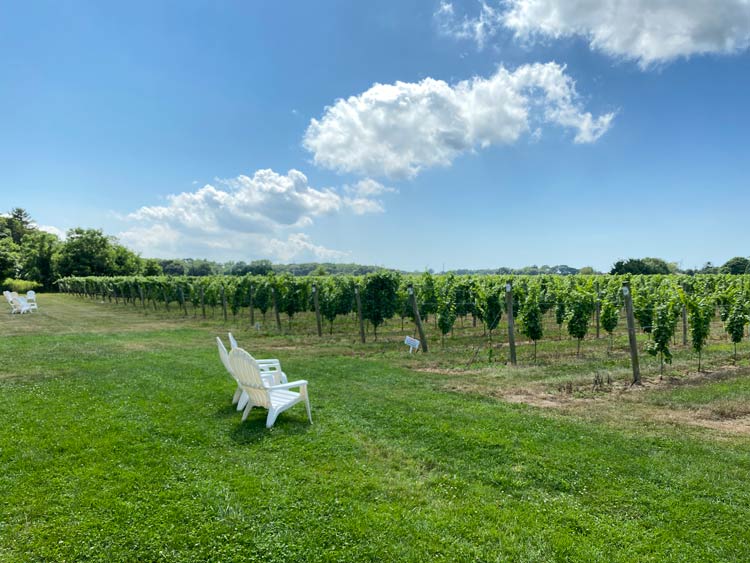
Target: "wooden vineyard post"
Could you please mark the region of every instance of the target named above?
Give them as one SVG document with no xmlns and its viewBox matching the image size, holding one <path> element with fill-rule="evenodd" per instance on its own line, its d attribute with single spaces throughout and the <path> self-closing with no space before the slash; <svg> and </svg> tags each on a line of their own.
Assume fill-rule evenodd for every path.
<svg viewBox="0 0 750 563">
<path fill-rule="evenodd" d="M 632 367 L 633 373 L 632 385 L 641 385 L 641 378 L 640 374 L 638 353 L 635 324 L 632 299 L 629 282 L 624 281 L 622 290 L 625 303 L 629 341 Z"/>
<path fill-rule="evenodd" d="M 512 365 L 517 365 L 516 350 L 514 332 L 513 298 L 512 285 L 509 281 L 505 286 L 506 292 L 506 306 L 508 322 L 508 333 L 510 356 L 510 361 Z"/>
<path fill-rule="evenodd" d="M 202 311 L 202 319 L 206 319 L 205 298 L 204 286 L 203 288 L 201 285 L 200 292 L 200 303 Z"/>
<path fill-rule="evenodd" d="M 166 288 L 163 288 L 163 294 L 165 305 L 165 307 L 166 311 L 169 311 L 169 301 Z"/>
<path fill-rule="evenodd" d="M 221 287 L 221 298 L 223 314 L 224 322 L 227 322 L 228 319 L 227 314 L 227 306 L 225 290 L 223 284 Z"/>
<path fill-rule="evenodd" d="M 119 305 L 119 300 L 116 287 L 113 286 L 113 291 L 115 299 L 115 304 L 118 305 Z"/>
<path fill-rule="evenodd" d="M 359 292 L 359 289 L 355 287 L 354 291 L 357 308 L 357 312 L 358 316 L 359 324 L 360 339 L 362 343 L 366 342 L 365 334 L 363 317 L 362 312 L 361 300 Z"/>
<path fill-rule="evenodd" d="M 146 308 L 143 288 L 139 283 L 138 287 L 140 300 L 141 301 L 142 309 Z"/>
<path fill-rule="evenodd" d="M 411 304 L 415 321 L 421 342 L 421 349 L 423 353 L 428 353 L 428 344 L 415 296 L 413 286 L 410 284 L 407 289 L 409 297 L 409 300 Z"/>
<path fill-rule="evenodd" d="M 317 289 L 317 285 L 313 284 L 312 288 L 314 305 L 315 312 L 318 336 L 322 338 L 322 327 L 320 311 L 319 306 L 319 301 Z"/>
<path fill-rule="evenodd" d="M 253 289 L 252 283 L 249 287 L 249 305 L 250 323 L 250 327 L 254 327 L 255 323 L 254 312 Z"/>
<path fill-rule="evenodd" d="M 281 323 L 279 313 L 275 288 L 271 288 L 272 301 L 277 329 L 280 334 L 282 330 Z"/>
</svg>

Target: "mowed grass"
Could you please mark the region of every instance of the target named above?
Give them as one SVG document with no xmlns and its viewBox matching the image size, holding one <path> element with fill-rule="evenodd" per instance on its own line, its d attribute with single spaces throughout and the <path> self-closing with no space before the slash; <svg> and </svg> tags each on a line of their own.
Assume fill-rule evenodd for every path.
<svg viewBox="0 0 750 563">
<path fill-rule="evenodd" d="M 362 346 L 342 338 L 270 337 L 235 329 L 240 343 L 258 356 L 279 356 L 290 379 L 308 379 L 315 424 L 309 425 L 302 405 L 284 412 L 272 430 L 265 430 L 265 411 L 255 410 L 244 424 L 229 402 L 235 387 L 218 360 L 214 338 L 228 329 L 218 320 L 201 321 L 143 314 L 131 308 L 50 295 L 40 297 L 40 313 L 0 320 L 0 561 L 633 561 L 750 561 L 750 442 L 744 434 L 729 436 L 707 429 L 686 431 L 678 425 L 621 424 L 498 400 L 484 392 L 488 383 L 519 385 L 524 377 L 556 385 L 567 376 L 585 381 L 599 366 L 576 360 L 550 366 L 432 373 L 423 369 L 451 365 L 450 351 L 412 357 L 386 339 Z M 727 400 L 740 405 L 748 395 L 746 379 L 742 376 L 644 393 L 642 404 L 665 409 L 693 408 Z M 629 410 L 633 404 L 625 400 L 609 406 Z"/>
</svg>

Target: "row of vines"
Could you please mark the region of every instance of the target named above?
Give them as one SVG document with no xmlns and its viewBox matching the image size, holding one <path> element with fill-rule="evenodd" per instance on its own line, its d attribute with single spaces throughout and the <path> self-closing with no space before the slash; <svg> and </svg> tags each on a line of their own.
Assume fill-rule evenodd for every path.
<svg viewBox="0 0 750 563">
<path fill-rule="evenodd" d="M 611 276 L 459 276 L 451 274 L 412 276 L 383 271 L 363 276 L 294 277 L 290 275 L 179 277 L 104 277 L 64 278 L 57 282 L 61 291 L 135 306 L 181 310 L 184 315 L 206 316 L 206 308 L 220 309 L 225 319 L 243 314 L 252 325 L 257 311 L 265 319 L 270 314 L 277 330 L 282 331 L 281 315 L 285 316 L 289 331 L 296 314 L 317 310 L 331 334 L 337 318 L 358 314 L 370 325 L 376 338 L 379 326 L 390 319 L 413 320 L 415 304 L 422 321 L 431 319 L 442 338 L 452 332 L 457 319 L 471 318 L 474 326 L 479 323 L 489 341 L 508 309 L 506 293 L 510 288 L 513 316 L 518 331 L 535 344 L 545 338 L 545 316 L 553 317 L 560 331 L 564 328 L 577 342 L 577 348 L 592 330 L 603 331 L 611 338 L 622 319 L 624 281 L 630 284 L 635 318 L 641 331 L 648 334 L 647 352 L 660 358 L 661 364 L 671 362 L 677 326 L 681 321 L 683 337 L 700 356 L 708 339 L 712 321 L 718 316 L 728 337 L 735 345 L 742 341 L 750 315 L 750 276 L 719 275 Z"/>
</svg>

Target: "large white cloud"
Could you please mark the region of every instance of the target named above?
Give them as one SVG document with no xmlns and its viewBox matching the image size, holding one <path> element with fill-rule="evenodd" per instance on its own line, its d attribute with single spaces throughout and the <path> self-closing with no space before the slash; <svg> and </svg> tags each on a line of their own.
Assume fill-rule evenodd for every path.
<svg viewBox="0 0 750 563">
<path fill-rule="evenodd" d="M 119 238 L 127 245 L 149 256 L 205 256 L 217 259 L 266 258 L 285 261 L 293 259 L 308 260 L 330 260 L 344 257 L 348 253 L 314 244 L 308 234 L 301 231 L 312 224 L 316 217 L 336 213 L 362 214 L 383 211 L 382 202 L 372 197 L 386 192 L 371 187 L 367 194 L 345 187 L 346 196 L 332 189 L 316 189 L 310 186 L 305 175 L 297 170 L 291 170 L 285 175 L 269 170 L 259 170 L 251 177 L 242 175 L 236 178 L 216 182 L 219 187 L 207 185 L 194 191 L 168 196 L 166 205 L 142 207 L 124 218 L 132 223 L 130 228 L 119 234 Z"/>
<path fill-rule="evenodd" d="M 414 83 L 376 84 L 362 94 L 339 100 L 325 109 L 322 118 L 311 120 L 302 144 L 313 154 L 315 163 L 330 169 L 373 176 L 413 177 L 423 168 L 449 165 L 458 155 L 479 147 L 517 142 L 523 134 L 536 129 L 543 123 L 550 123 L 572 129 L 577 143 L 595 142 L 611 125 L 613 114 L 609 113 L 596 117 L 583 109 L 572 78 L 566 74 L 564 66 L 552 63 L 525 65 L 512 71 L 501 67 L 489 78 L 476 77 L 453 85 L 430 78 Z"/>
<path fill-rule="evenodd" d="M 507 9 L 503 15 L 504 24 L 522 38 L 546 37 L 584 36 L 590 43 L 591 47 L 613 56 L 635 60 L 643 67 L 697 54 L 714 53 L 730 54 L 746 49 L 750 43 L 750 0 L 506 0 Z"/>
</svg>

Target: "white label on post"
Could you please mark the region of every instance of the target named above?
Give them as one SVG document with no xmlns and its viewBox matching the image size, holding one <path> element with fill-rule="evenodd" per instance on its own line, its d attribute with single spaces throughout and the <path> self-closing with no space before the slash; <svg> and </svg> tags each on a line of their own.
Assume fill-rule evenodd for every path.
<svg viewBox="0 0 750 563">
<path fill-rule="evenodd" d="M 406 336 L 404 342 L 404 343 L 410 347 L 410 353 L 419 348 L 420 344 L 420 341 L 416 339 L 409 336 Z"/>
<path fill-rule="evenodd" d="M 506 283 L 506 292 L 510 292 L 511 290 L 511 285 L 510 283 Z"/>
<path fill-rule="evenodd" d="M 627 286 L 625 286 L 622 288 L 623 294 L 624 296 L 628 296 L 629 292 L 629 290 Z"/>
</svg>

